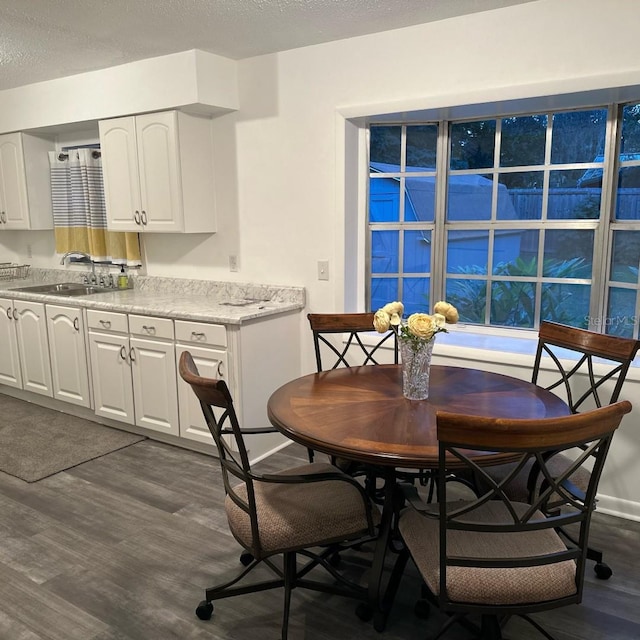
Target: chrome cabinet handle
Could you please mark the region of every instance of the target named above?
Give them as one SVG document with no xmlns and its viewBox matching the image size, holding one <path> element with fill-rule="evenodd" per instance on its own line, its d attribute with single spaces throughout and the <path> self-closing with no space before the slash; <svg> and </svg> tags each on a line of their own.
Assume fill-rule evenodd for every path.
<svg viewBox="0 0 640 640">
<path fill-rule="evenodd" d="M 137 209 L 134 213 L 134 220 L 137 225 L 139 225 L 141 224 L 141 220 L 140 213 Z"/>
<path fill-rule="evenodd" d="M 191 332 L 192 338 L 193 340 L 197 341 L 202 340 L 206 340 L 206 334 L 203 332 L 197 332 L 193 331 Z"/>
<path fill-rule="evenodd" d="M 129 353 L 129 357 L 132 363 L 136 361 L 135 355 L 135 352 L 134 347 L 131 347 Z"/>
<path fill-rule="evenodd" d="M 16 308 L 13 308 L 12 312 L 13 318 L 13 319 L 17 321 L 18 319 L 18 314 Z"/>
<path fill-rule="evenodd" d="M 142 225 L 145 226 L 147 225 L 147 215 L 145 210 L 142 210 L 141 213 L 141 217 Z"/>
<path fill-rule="evenodd" d="M 222 367 L 223 363 L 223 362 L 219 360 L 218 362 L 217 369 L 217 376 L 220 378 L 224 378 L 224 372 Z"/>
<path fill-rule="evenodd" d="M 111 326 L 111 321 L 107 320 L 102 320 L 102 319 L 98 321 L 104 328 L 109 329 Z"/>
<path fill-rule="evenodd" d="M 74 328 L 78 333 L 79 331 L 79 320 L 76 316 L 76 318 L 74 318 L 73 323 Z"/>
<path fill-rule="evenodd" d="M 6 312 L 7 317 L 10 321 L 12 318 L 11 311 L 12 311 L 11 307 L 7 307 Z"/>
<path fill-rule="evenodd" d="M 155 326 L 152 325 L 152 326 L 143 325 L 142 328 L 143 331 L 151 335 L 155 335 L 156 334 L 156 330 Z"/>
<path fill-rule="evenodd" d="M 122 345 L 120 351 L 120 356 L 123 361 L 126 361 L 126 351 L 124 345 Z"/>
</svg>

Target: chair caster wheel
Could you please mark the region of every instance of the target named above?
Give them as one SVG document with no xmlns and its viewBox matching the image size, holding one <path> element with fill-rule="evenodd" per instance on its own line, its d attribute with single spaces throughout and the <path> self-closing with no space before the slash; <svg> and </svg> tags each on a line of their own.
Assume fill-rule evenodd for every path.
<svg viewBox="0 0 640 640">
<path fill-rule="evenodd" d="M 608 580 L 612 575 L 612 570 L 605 562 L 595 563 L 594 570 L 597 578 L 604 580 Z"/>
<path fill-rule="evenodd" d="M 425 600 L 422 599 L 417 601 L 414 607 L 414 613 L 418 618 L 423 619 L 428 619 L 430 615 L 430 607 L 429 603 Z"/>
<path fill-rule="evenodd" d="M 247 551 L 245 551 L 241 553 L 240 557 L 240 561 L 243 566 L 248 566 L 254 559 L 253 555 Z"/>
<path fill-rule="evenodd" d="M 340 554 L 337 552 L 330 556 L 329 555 L 328 561 L 331 566 L 335 568 L 339 567 L 341 563 L 341 558 Z"/>
<path fill-rule="evenodd" d="M 356 608 L 356 614 L 359 619 L 364 622 L 370 621 L 373 616 L 373 612 L 371 606 L 366 603 L 359 603 Z"/>
<path fill-rule="evenodd" d="M 197 616 L 200 620 L 210 620 L 213 613 L 214 608 L 212 603 L 205 601 L 201 601 L 197 607 L 195 612 Z"/>
</svg>

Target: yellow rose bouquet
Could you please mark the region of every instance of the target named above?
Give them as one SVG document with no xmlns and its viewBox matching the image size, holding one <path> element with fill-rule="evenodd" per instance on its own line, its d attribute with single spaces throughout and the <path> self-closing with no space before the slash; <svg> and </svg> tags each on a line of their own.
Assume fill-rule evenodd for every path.
<svg viewBox="0 0 640 640">
<path fill-rule="evenodd" d="M 387 304 L 374 314 L 373 327 L 380 333 L 384 333 L 390 330 L 394 331 L 398 337 L 402 359 L 403 377 L 403 395 L 412 400 L 420 400 L 428 398 L 428 388 L 430 365 L 434 340 L 437 333 L 447 332 L 447 324 L 456 324 L 459 318 L 457 309 L 448 302 L 442 301 L 435 303 L 433 315 L 422 313 L 413 313 L 403 322 L 404 306 L 402 302 L 395 301 Z"/>
</svg>

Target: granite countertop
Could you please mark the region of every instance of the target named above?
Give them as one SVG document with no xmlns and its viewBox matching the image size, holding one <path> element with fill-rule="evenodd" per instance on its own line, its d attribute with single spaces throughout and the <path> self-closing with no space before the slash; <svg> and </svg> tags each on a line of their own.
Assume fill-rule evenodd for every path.
<svg viewBox="0 0 640 640">
<path fill-rule="evenodd" d="M 134 276 L 132 289 L 111 291 L 79 296 L 68 296 L 20 291 L 16 289 L 48 283 L 71 282 L 82 282 L 82 273 L 55 269 L 33 269 L 28 279 L 0 281 L 0 296 L 14 299 L 108 311 L 235 325 L 239 325 L 249 321 L 282 313 L 299 310 L 305 307 L 305 288 L 168 278 L 158 278 L 147 276 Z"/>
</svg>

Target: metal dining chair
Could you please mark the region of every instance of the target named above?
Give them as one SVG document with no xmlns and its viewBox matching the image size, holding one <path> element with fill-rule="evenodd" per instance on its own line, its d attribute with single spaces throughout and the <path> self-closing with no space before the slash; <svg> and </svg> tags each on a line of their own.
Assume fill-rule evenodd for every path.
<svg viewBox="0 0 640 640">
<path fill-rule="evenodd" d="M 244 438 L 252 433 L 262 433 L 260 429 L 241 430 L 231 395 L 224 381 L 200 376 L 191 354 L 184 350 L 179 361 L 179 375 L 188 383 L 199 400 L 208 427 L 217 448 L 225 495 L 224 507 L 231 534 L 245 550 L 248 563 L 235 577 L 205 590 L 205 599 L 196 607 L 196 615 L 203 620 L 211 619 L 215 600 L 282 587 L 284 594 L 282 640 L 286 640 L 292 592 L 296 587 L 354 598 L 364 603 L 369 602 L 365 588 L 347 579 L 336 569 L 332 560 L 337 552 L 375 538 L 379 514 L 361 485 L 354 479 L 327 463 L 312 463 L 270 474 L 258 474 L 250 466 Z M 248 584 L 236 585 L 259 566 L 263 566 L 275 575 L 271 580 L 261 579 Z M 311 579 L 307 574 L 317 567 L 322 567 L 331 575 L 332 581 Z M 283 562 L 276 563 L 278 555 Z"/>
<path fill-rule="evenodd" d="M 532 382 L 558 393 L 567 403 L 572 413 L 577 413 L 586 409 L 610 405 L 618 400 L 631 364 L 640 348 L 640 341 L 634 339 L 608 335 L 551 322 L 542 322 L 539 330 L 538 343 L 532 374 Z M 511 483 L 508 489 L 512 498 L 532 502 L 545 479 L 535 461 L 531 461 Z M 595 561 L 594 570 L 598 578 L 607 579 L 612 575 L 612 570 L 603 560 L 603 552 L 589 547 L 588 558 Z M 546 454 L 549 469 L 556 475 L 568 467 L 571 461 L 566 455 L 549 450 Z M 586 491 L 589 481 L 589 472 L 587 468 L 579 468 L 571 475 L 571 482 L 582 491 Z M 492 468 L 491 475 L 497 481 L 512 472 L 512 466 L 505 465 Z"/>
<path fill-rule="evenodd" d="M 590 523 L 599 481 L 612 438 L 622 419 L 633 408 L 626 400 L 608 406 L 555 419 L 522 420 L 472 416 L 439 412 L 437 416 L 437 435 L 439 443 L 438 485 L 438 504 L 422 502 L 412 485 L 406 488 L 410 505 L 400 515 L 399 528 L 405 547 L 398 557 L 390 579 L 387 600 L 391 603 L 407 561 L 411 557 L 424 581 L 427 604 L 420 607 L 422 614 L 433 605 L 443 614 L 443 623 L 434 638 L 441 638 L 454 623 L 460 623 L 483 640 L 501 640 L 503 626 L 513 615 L 524 618 L 548 639 L 554 639 L 530 614 L 581 602 Z M 533 503 L 523 502 L 510 498 L 509 486 L 532 460 L 545 480 Z M 461 500 L 451 495 L 447 475 L 452 465 L 483 477 L 484 489 L 478 496 Z M 496 452 L 511 453 L 517 461 L 510 473 L 497 482 L 478 462 L 481 454 L 491 455 Z M 549 466 L 547 451 L 570 452 L 579 443 L 582 452 L 559 474 Z M 585 492 L 576 491 L 570 477 L 584 466 L 591 467 Z M 563 535 L 569 528 L 577 529 L 577 535 L 570 537 Z"/>
</svg>

